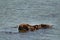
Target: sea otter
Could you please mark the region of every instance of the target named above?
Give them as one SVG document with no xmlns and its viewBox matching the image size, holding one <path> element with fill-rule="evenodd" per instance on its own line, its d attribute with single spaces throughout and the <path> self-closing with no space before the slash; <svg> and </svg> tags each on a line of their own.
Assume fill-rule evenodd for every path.
<svg viewBox="0 0 60 40">
<path fill-rule="evenodd" d="M 19 32 L 26 32 L 30 29 L 27 27 L 31 25 L 27 24 L 20 24 L 18 28 Z"/>
<path fill-rule="evenodd" d="M 43 24 L 35 25 L 24 24 L 20 24 L 18 28 L 18 31 L 21 32 L 33 31 L 40 29 L 45 29 L 53 27 L 52 26 L 47 24 Z"/>
</svg>

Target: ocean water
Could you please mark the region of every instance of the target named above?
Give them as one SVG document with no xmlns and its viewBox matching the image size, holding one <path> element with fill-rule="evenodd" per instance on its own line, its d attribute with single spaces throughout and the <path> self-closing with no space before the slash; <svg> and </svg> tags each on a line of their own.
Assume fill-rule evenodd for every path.
<svg viewBox="0 0 60 40">
<path fill-rule="evenodd" d="M 60 0 L 0 0 L 0 40 L 60 40 Z M 21 33 L 18 32 L 18 28 L 12 28 L 15 27 L 20 24 L 22 23 L 27 23 L 32 25 L 35 24 L 43 24 L 41 23 L 45 24 L 49 24 L 54 25 L 52 29 L 43 29 L 37 30 L 33 32 Z"/>
</svg>

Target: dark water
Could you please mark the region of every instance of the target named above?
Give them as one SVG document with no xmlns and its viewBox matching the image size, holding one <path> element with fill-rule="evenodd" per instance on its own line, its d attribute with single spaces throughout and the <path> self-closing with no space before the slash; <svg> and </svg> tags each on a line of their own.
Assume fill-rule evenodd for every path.
<svg viewBox="0 0 60 40">
<path fill-rule="evenodd" d="M 60 40 L 60 0 L 0 0 L 0 40 Z M 35 24 L 42 24 L 40 23 L 50 24 L 54 25 L 52 29 L 42 29 L 32 32 L 23 33 L 19 33 L 17 28 L 11 28 L 17 26 L 18 24 L 22 24 L 20 23 L 24 23 Z"/>
</svg>

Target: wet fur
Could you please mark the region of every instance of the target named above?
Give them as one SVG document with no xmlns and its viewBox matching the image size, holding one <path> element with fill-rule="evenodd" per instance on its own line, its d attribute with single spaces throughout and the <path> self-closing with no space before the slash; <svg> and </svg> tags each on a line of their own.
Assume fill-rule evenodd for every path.
<svg viewBox="0 0 60 40">
<path fill-rule="evenodd" d="M 18 28 L 19 32 L 21 31 L 19 30 L 24 30 L 25 32 L 30 31 L 34 31 L 40 29 L 47 29 L 53 27 L 51 25 L 45 24 L 34 25 L 24 24 L 20 24 Z"/>
</svg>

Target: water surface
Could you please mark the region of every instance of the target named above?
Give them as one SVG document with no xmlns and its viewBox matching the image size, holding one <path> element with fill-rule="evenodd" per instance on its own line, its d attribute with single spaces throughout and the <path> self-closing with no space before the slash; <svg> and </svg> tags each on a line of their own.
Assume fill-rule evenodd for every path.
<svg viewBox="0 0 60 40">
<path fill-rule="evenodd" d="M 60 40 L 60 0 L 0 0 L 0 40 Z M 16 26 L 22 23 L 26 23 L 33 24 L 42 24 L 40 23 L 46 24 L 50 24 L 54 25 L 52 29 L 42 29 L 32 32 L 23 33 L 19 33 L 17 28 L 11 28 Z"/>
</svg>

